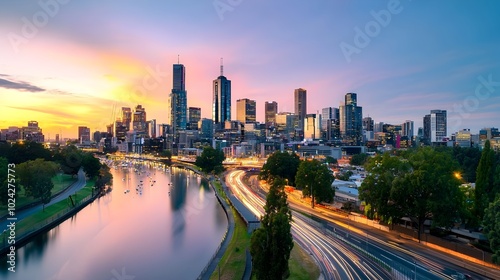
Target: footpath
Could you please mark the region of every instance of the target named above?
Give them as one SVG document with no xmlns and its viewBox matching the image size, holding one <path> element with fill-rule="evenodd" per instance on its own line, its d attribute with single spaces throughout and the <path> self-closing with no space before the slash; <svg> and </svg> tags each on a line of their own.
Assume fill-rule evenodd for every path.
<svg viewBox="0 0 500 280">
<path fill-rule="evenodd" d="M 35 214 L 52 205 L 68 199 L 69 196 L 74 194 L 86 185 L 85 173 L 81 169 L 78 174 L 78 179 L 64 190 L 52 197 L 51 201 L 45 205 L 39 204 L 16 211 L 14 217 L 2 217 L 0 221 L 0 237 L 2 234 L 4 238 L 0 242 L 0 253 L 2 254 L 8 251 L 10 245 L 5 242 L 5 233 L 10 231 L 9 225 L 14 219 L 16 225 L 18 225 L 20 221 Z M 47 231 L 76 213 L 90 203 L 97 197 L 98 193 L 97 193 L 92 196 L 87 197 L 81 201 L 74 207 L 69 209 L 63 213 L 59 213 L 56 217 L 53 217 L 48 220 L 40 221 L 40 224 L 33 224 L 33 228 L 24 232 L 16 232 L 15 243 L 17 248 L 28 242 L 32 238 L 42 232 Z"/>
</svg>

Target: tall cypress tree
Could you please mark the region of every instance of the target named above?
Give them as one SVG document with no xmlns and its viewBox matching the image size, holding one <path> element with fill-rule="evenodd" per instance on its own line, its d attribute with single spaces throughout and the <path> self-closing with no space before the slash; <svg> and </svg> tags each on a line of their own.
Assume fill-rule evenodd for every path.
<svg viewBox="0 0 500 280">
<path fill-rule="evenodd" d="M 261 227 L 252 234 L 250 250 L 252 258 L 253 269 L 257 279 L 273 280 L 276 279 L 286 279 L 289 275 L 288 261 L 294 244 L 291 233 L 291 222 L 292 218 L 290 209 L 288 207 L 287 196 L 284 191 L 285 181 L 280 178 L 276 178 L 272 183 L 267 198 L 265 208 L 266 213 L 261 220 Z"/>
<path fill-rule="evenodd" d="M 490 202 L 492 202 L 496 195 L 494 192 L 497 188 L 494 188 L 495 169 L 496 171 L 494 152 L 490 146 L 490 142 L 491 141 L 487 140 L 483 149 L 477 170 L 476 175 L 475 197 L 476 197 L 475 205 L 475 209 L 476 215 L 481 222 L 484 216 L 484 212 Z"/>
</svg>

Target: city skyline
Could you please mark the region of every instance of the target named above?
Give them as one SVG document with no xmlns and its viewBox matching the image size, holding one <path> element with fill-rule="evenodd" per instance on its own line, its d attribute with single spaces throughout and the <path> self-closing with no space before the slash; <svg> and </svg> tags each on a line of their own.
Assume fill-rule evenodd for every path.
<svg viewBox="0 0 500 280">
<path fill-rule="evenodd" d="M 370 116 L 376 122 L 400 124 L 408 120 L 415 121 L 415 131 L 423 126 L 422 118 L 432 110 L 439 109 L 448 111 L 448 135 L 463 129 L 476 133 L 483 127 L 498 127 L 500 98 L 499 37 L 494 35 L 500 26 L 500 21 L 494 13 L 500 9 L 500 3 L 488 0 L 479 5 L 470 2 L 450 2 L 427 3 L 404 1 L 352 2 L 331 2 L 314 5 L 300 2 L 276 2 L 268 3 L 241 1 L 224 11 L 216 9 L 211 1 L 204 3 L 140 3 L 55 1 L 40 1 L 53 4 L 45 7 L 37 3 L 0 3 L 0 51 L 2 58 L 0 65 L 0 128 L 11 126 L 25 126 L 28 121 L 37 120 L 48 140 L 56 136 L 77 138 L 78 126 L 87 126 L 92 131 L 105 131 L 107 125 L 113 122 L 113 108 L 145 106 L 149 119 L 155 119 L 158 124 L 167 123 L 167 98 L 172 89 L 172 65 L 179 63 L 186 67 L 185 89 L 188 93 L 187 107 L 200 107 L 202 118 L 212 118 L 212 82 L 219 74 L 219 60 L 224 57 L 225 75 L 232 83 L 232 116 L 236 116 L 236 100 L 246 98 L 256 101 L 257 121 L 264 122 L 265 101 L 276 101 L 280 112 L 294 112 L 294 89 L 303 88 L 307 91 L 307 113 L 312 114 L 326 107 L 338 108 L 347 92 L 357 93 L 359 106 L 363 106 L 363 117 Z M 297 20 L 298 15 L 309 20 Z"/>
</svg>

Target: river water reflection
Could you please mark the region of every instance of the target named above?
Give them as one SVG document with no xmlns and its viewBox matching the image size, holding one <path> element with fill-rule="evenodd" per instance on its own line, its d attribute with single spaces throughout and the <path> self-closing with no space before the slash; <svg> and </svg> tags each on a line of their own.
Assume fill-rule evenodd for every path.
<svg viewBox="0 0 500 280">
<path fill-rule="evenodd" d="M 7 271 L 6 258 L 2 258 L 0 279 L 126 279 L 195 279 L 208 262 L 218 246 L 227 228 L 227 219 L 207 181 L 202 179 L 190 171 L 174 168 L 167 172 L 146 167 L 140 174 L 129 168 L 123 169 L 111 170 L 114 177 L 113 191 L 105 196 L 98 199 L 75 215 L 47 233 L 43 234 L 17 251 L 16 273 Z"/>
</svg>

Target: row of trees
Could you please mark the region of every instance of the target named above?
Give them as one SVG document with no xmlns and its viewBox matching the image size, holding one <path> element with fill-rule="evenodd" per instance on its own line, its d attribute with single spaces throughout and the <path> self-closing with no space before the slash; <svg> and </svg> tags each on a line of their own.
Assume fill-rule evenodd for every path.
<svg viewBox="0 0 500 280">
<path fill-rule="evenodd" d="M 334 180 L 333 175 L 327 164 L 316 160 L 300 160 L 297 154 L 285 152 L 276 152 L 270 155 L 266 162 L 263 166 L 259 175 L 260 179 L 272 181 L 275 177 L 284 179 L 286 184 L 294 186 L 298 189 L 302 190 L 303 196 L 312 198 L 313 206 L 315 201 L 331 203 L 333 199 L 335 192 L 331 185 Z"/>
<path fill-rule="evenodd" d="M 430 219 L 433 227 L 441 227 L 450 228 L 456 223 L 464 223 L 470 228 L 486 225 L 485 216 L 491 217 L 497 214 L 488 213 L 488 207 L 500 194 L 500 157 L 491 150 L 489 141 L 487 141 L 480 157 L 478 165 L 473 162 L 478 155 L 470 149 L 451 149 L 426 147 L 402 152 L 397 155 L 392 155 L 387 153 L 370 158 L 365 166 L 368 174 L 359 189 L 360 199 L 365 201 L 367 216 L 391 223 L 403 217 L 410 217 L 418 226 L 419 239 L 425 220 Z M 462 174 L 469 174 L 476 165 L 476 183 L 475 188 L 459 186 L 467 180 Z"/>
<path fill-rule="evenodd" d="M 90 153 L 86 153 L 81 151 L 74 146 L 67 146 L 63 148 L 52 151 L 45 149 L 42 144 L 34 142 L 25 142 L 23 143 L 16 143 L 11 146 L 8 144 L 0 144 L 0 191 L 1 203 L 5 204 L 8 200 L 7 167 L 8 162 L 16 164 L 16 194 L 21 190 L 20 186 L 23 187 L 25 196 L 40 200 L 44 204 L 50 202 L 54 185 L 52 179 L 57 173 L 62 172 L 70 175 L 75 176 L 82 167 L 88 178 L 96 178 L 96 187 L 101 188 L 112 183 L 112 176 L 107 166 L 103 164 Z"/>
</svg>

